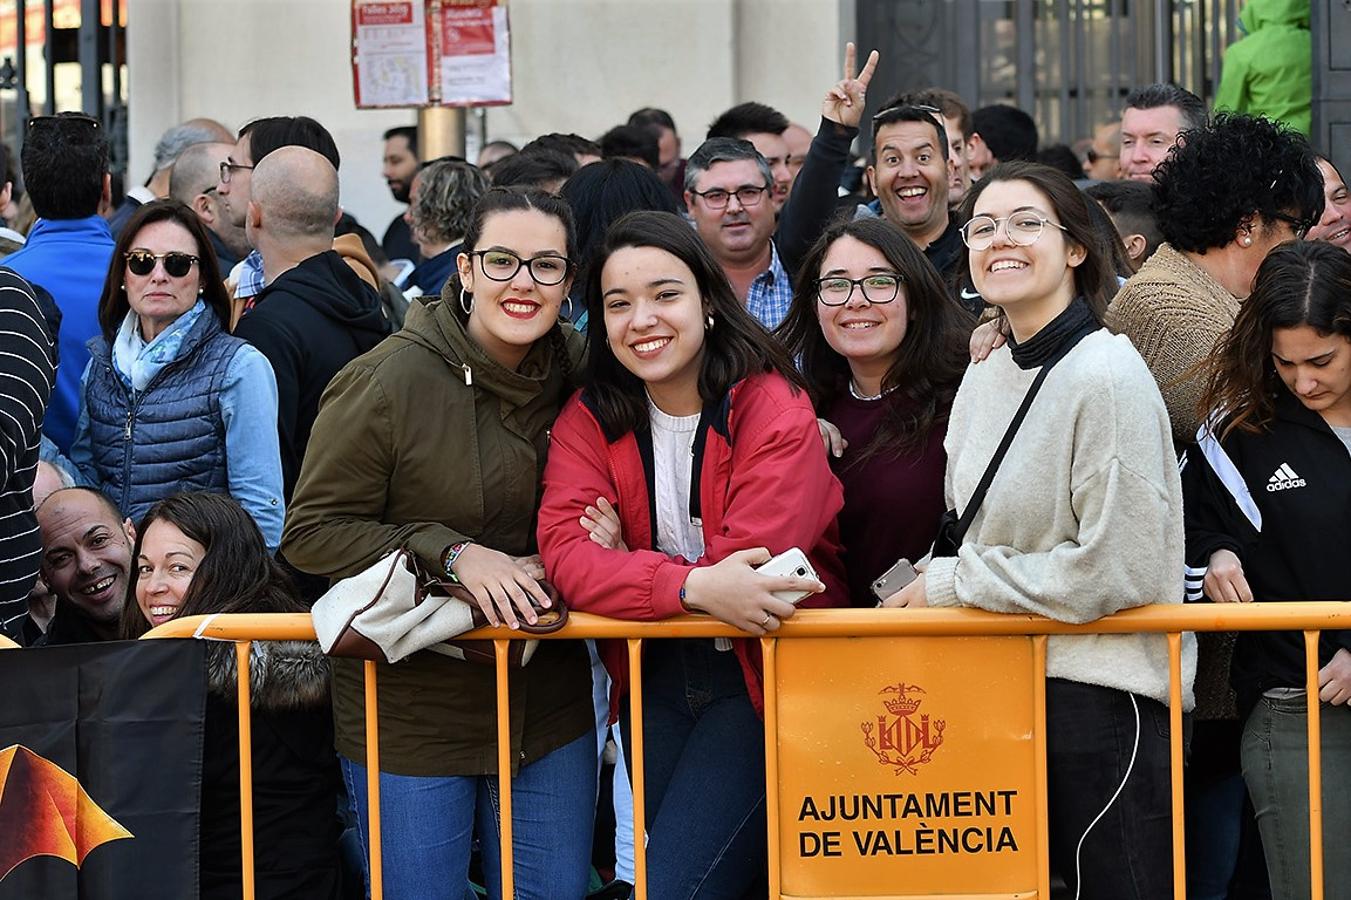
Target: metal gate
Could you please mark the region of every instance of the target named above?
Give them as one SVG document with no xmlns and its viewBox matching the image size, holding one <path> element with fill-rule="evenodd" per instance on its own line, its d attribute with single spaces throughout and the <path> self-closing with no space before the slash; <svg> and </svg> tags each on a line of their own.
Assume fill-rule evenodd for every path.
<svg viewBox="0 0 1351 900">
<path fill-rule="evenodd" d="M 1238 37 L 1239 0 L 856 0 L 857 37 L 864 48 L 876 47 L 883 53 L 871 102 L 876 107 L 896 91 L 936 85 L 953 88 L 975 107 L 1009 101 L 1031 113 L 1038 122 L 1043 143 L 1070 142 L 1091 135 L 1096 126 L 1119 116 L 1122 100 L 1133 87 L 1159 81 L 1173 81 L 1209 101 L 1219 82 L 1222 50 Z"/>
</svg>

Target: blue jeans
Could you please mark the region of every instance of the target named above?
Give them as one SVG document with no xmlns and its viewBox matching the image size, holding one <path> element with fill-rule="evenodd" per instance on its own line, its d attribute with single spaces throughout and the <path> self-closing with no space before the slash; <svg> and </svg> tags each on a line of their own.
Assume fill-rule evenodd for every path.
<svg viewBox="0 0 1351 900">
<path fill-rule="evenodd" d="M 644 654 L 644 715 L 648 897 L 654 900 L 701 898 L 740 898 L 761 880 L 766 861 L 765 783 L 763 724 L 752 706 L 736 654 L 715 650 L 712 640 L 656 640 L 646 643 Z M 627 702 L 620 711 L 625 754 L 631 760 L 631 734 Z"/>
<path fill-rule="evenodd" d="M 479 838 L 489 897 L 501 898 L 498 777 L 494 776 L 414 777 L 380 773 L 381 836 L 384 896 L 389 900 L 461 900 L 474 895 L 467 890 L 472 838 Z M 591 840 L 597 788 L 595 734 L 589 732 L 520 770 L 512 782 L 512 808 L 515 896 L 519 898 L 584 897 L 589 881 Z M 369 859 L 366 768 L 343 757 L 341 763 L 351 805 L 359 819 L 364 858 Z"/>
</svg>

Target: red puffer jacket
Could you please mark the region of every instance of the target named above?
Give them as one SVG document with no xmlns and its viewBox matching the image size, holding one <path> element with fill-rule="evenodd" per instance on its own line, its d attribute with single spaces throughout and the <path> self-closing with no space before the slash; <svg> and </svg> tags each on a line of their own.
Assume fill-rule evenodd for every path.
<svg viewBox="0 0 1351 900">
<path fill-rule="evenodd" d="M 735 384 L 721 403 L 705 408 L 696 437 L 690 515 L 702 524 L 706 555 L 695 564 L 654 550 L 656 523 L 650 434 L 606 435 L 583 393 L 570 398 L 553 427 L 538 527 L 538 543 L 548 576 L 574 609 L 621 619 L 658 620 L 686 613 L 678 594 L 691 568 L 715 564 L 738 550 L 764 546 L 774 555 L 795 546 L 805 550 L 827 590 L 802 602 L 802 607 L 846 606 L 847 595 L 836 517 L 844 502 L 841 486 L 830 470 L 809 399 L 777 374 L 757 374 Z M 603 496 L 614 503 L 620 514 L 627 552 L 605 549 L 591 540 L 579 521 L 586 506 Z M 763 714 L 762 656 L 757 640 L 741 639 L 733 642 L 754 707 Z M 629 682 L 624 642 L 604 642 L 599 650 L 614 683 L 610 698 L 612 720 Z"/>
</svg>

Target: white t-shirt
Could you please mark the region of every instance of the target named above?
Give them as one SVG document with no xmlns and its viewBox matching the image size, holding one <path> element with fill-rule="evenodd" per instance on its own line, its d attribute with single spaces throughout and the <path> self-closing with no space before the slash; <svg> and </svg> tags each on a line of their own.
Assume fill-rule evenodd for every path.
<svg viewBox="0 0 1351 900">
<path fill-rule="evenodd" d="M 1337 436 L 1346 446 L 1349 452 L 1351 452 L 1351 426 L 1332 426 L 1332 429 Z"/>
<path fill-rule="evenodd" d="M 657 521 L 656 547 L 669 556 L 680 556 L 692 563 L 703 556 L 705 547 L 701 525 L 691 521 L 689 515 L 694 443 L 700 416 L 671 416 L 659 410 L 649 397 L 648 404 L 653 445 L 655 501 Z"/>
</svg>

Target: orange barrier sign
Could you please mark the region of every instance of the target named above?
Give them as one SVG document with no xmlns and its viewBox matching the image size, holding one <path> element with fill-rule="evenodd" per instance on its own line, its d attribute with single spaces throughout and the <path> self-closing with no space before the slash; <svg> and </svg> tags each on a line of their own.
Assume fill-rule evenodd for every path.
<svg viewBox="0 0 1351 900">
<path fill-rule="evenodd" d="M 1034 897 L 1038 886 L 1039 814 L 1044 818 L 1044 798 L 1039 796 L 1036 730 L 1038 676 L 1032 637 L 860 638 L 783 641 L 777 647 L 776 686 L 783 692 L 777 706 L 778 800 L 782 895 L 786 897 Z"/>
</svg>

